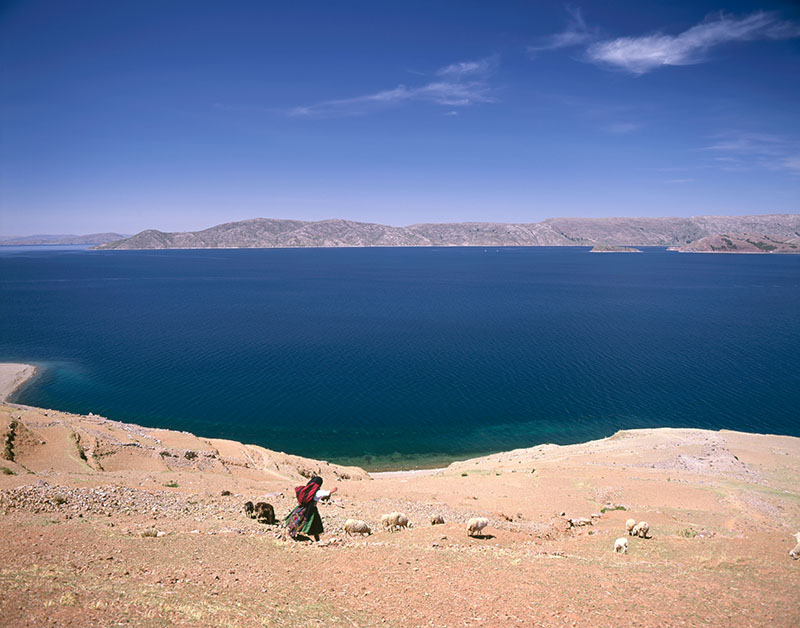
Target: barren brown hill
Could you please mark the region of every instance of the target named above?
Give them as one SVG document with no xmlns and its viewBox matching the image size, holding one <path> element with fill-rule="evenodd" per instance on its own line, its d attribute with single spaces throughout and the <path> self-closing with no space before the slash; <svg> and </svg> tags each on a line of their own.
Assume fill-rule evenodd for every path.
<svg viewBox="0 0 800 628">
<path fill-rule="evenodd" d="M 0 406 L 0 434 L 6 446 L 0 466 L 0 625 L 9 626 L 559 626 L 796 626 L 800 621 L 796 592 L 800 583 L 800 562 L 789 557 L 800 522 L 800 439 L 720 431 L 656 429 L 619 432 L 608 439 L 570 446 L 545 445 L 459 462 L 439 471 L 374 474 L 233 442 L 120 423 L 102 418 L 6 404 Z M 294 505 L 293 488 L 312 473 L 322 473 L 326 487 L 340 486 L 331 503 L 320 507 L 326 527 L 321 543 L 291 541 L 280 525 L 261 524 L 243 515 L 242 504 L 249 500 L 270 502 L 281 520 Z M 380 528 L 382 513 L 405 511 L 413 527 L 393 534 Z M 372 527 L 373 535 L 349 537 L 342 532 L 346 518 L 361 518 Z M 464 523 L 474 515 L 490 519 L 484 536 L 467 537 Z M 624 530 L 627 518 L 650 523 L 648 538 L 629 537 Z M 618 536 L 629 540 L 627 555 L 612 551 Z M 444 525 L 430 525 L 432 514 L 442 515 Z"/>
<path fill-rule="evenodd" d="M 728 232 L 756 232 L 783 239 L 800 236 L 800 214 L 775 214 L 754 216 L 702 216 L 682 218 L 555 218 L 536 223 L 426 223 L 400 227 L 335 219 L 312 222 L 259 218 L 222 224 L 201 231 L 168 233 L 155 230 L 147 230 L 128 238 L 95 247 L 102 249 L 155 249 L 333 247 L 436 246 L 568 246 L 603 244 L 613 246 L 664 246 L 685 244 L 713 234 Z"/>
</svg>

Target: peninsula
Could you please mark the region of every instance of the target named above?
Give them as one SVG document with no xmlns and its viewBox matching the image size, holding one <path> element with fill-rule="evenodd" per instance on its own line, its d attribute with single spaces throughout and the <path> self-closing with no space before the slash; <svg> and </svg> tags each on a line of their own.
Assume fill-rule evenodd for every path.
<svg viewBox="0 0 800 628">
<path fill-rule="evenodd" d="M 183 249 L 228 248 L 467 246 L 592 246 L 598 244 L 610 246 L 681 246 L 715 234 L 724 233 L 757 233 L 784 240 L 800 236 L 800 214 L 775 214 L 752 216 L 700 216 L 685 218 L 555 218 L 536 223 L 426 223 L 400 227 L 335 219 L 313 222 L 260 218 L 222 224 L 201 231 L 187 232 L 166 232 L 147 230 L 130 237 L 98 246 L 97 249 Z"/>
<path fill-rule="evenodd" d="M 240 443 L 5 402 L 0 404 L 0 436 L 5 444 L 0 463 L 0 625 L 155 625 L 560 626 L 646 626 L 707 625 L 795 627 L 799 617 L 796 600 L 800 564 L 789 557 L 800 525 L 800 438 L 690 429 L 623 430 L 608 438 L 569 446 L 543 445 L 459 462 L 424 473 L 375 474 Z M 340 487 L 330 503 L 319 506 L 326 530 L 320 543 L 292 541 L 282 527 L 247 518 L 242 505 L 247 501 L 271 503 L 280 522 L 295 503 L 293 488 L 320 474 L 327 488 Z M 381 515 L 394 511 L 405 512 L 413 526 L 394 534 L 381 529 Z M 373 534 L 348 537 L 343 526 L 349 518 L 364 520 Z M 481 535 L 466 536 L 466 520 L 479 515 L 490 522 Z M 626 534 L 626 520 L 647 521 L 650 531 L 642 538 Z M 5 370 L 4 393 L 21 380 L 23 364 Z M 628 540 L 627 553 L 613 551 L 617 538 Z M 430 525 L 435 514 L 445 523 Z"/>
<path fill-rule="evenodd" d="M 782 254 L 795 254 L 800 253 L 800 236 L 788 239 L 782 239 L 762 233 L 746 233 L 742 234 L 730 233 L 725 233 L 705 237 L 691 243 L 677 247 L 670 247 L 670 250 L 676 250 L 680 252 L 765 254 L 773 253 Z"/>
</svg>

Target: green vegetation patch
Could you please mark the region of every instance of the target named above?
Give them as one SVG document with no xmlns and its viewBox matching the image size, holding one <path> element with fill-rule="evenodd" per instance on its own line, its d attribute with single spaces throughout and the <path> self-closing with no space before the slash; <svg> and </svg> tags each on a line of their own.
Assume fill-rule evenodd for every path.
<svg viewBox="0 0 800 628">
<path fill-rule="evenodd" d="M 747 239 L 746 241 L 755 246 L 761 250 L 766 251 L 772 251 L 777 249 L 778 247 L 774 245 L 766 243 L 762 241 L 754 241 Z"/>
<path fill-rule="evenodd" d="M 18 424 L 16 420 L 12 420 L 9 425 L 9 430 L 6 437 L 4 448 L 4 459 L 14 462 L 14 442 L 16 435 L 16 431 Z"/>
<path fill-rule="evenodd" d="M 610 511 L 627 511 L 627 507 L 620 505 L 614 505 L 616 506 L 608 507 L 604 507 L 599 511 L 603 514 Z"/>
<path fill-rule="evenodd" d="M 163 485 L 166 487 L 172 488 L 176 488 L 179 486 L 177 482 L 175 481 L 169 481 L 171 482 L 167 482 Z"/>
<path fill-rule="evenodd" d="M 5 475 L 16 475 L 16 472 L 6 467 L 2 466 L 0 468 L 0 473 L 4 474 Z"/>
<path fill-rule="evenodd" d="M 84 450 L 80 442 L 80 438 L 78 434 L 74 431 L 71 433 L 71 437 L 74 443 L 78 453 L 80 459 L 88 464 L 88 461 Z"/>
</svg>

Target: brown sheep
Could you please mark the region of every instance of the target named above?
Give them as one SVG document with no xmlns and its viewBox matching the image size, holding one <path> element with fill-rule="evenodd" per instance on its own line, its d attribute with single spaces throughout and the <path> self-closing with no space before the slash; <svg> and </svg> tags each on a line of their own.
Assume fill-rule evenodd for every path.
<svg viewBox="0 0 800 628">
<path fill-rule="evenodd" d="M 274 524 L 275 522 L 275 515 L 273 506 L 271 504 L 263 502 L 259 502 L 255 504 L 254 511 L 255 518 L 261 523 Z"/>
</svg>

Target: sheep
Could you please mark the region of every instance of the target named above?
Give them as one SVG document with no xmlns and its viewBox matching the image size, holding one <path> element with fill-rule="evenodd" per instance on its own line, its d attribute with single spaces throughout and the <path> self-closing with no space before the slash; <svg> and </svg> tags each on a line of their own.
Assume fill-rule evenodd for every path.
<svg viewBox="0 0 800 628">
<path fill-rule="evenodd" d="M 263 502 L 259 502 L 255 504 L 254 511 L 255 518 L 260 522 L 270 524 L 275 524 L 275 515 L 273 506 L 271 504 Z"/>
<path fill-rule="evenodd" d="M 633 534 L 633 530 L 636 524 L 636 520 L 631 518 L 627 520 L 625 526 L 626 526 L 626 530 L 629 536 Z"/>
<path fill-rule="evenodd" d="M 441 515 L 437 514 L 432 516 L 430 521 L 431 525 L 443 524 L 445 523 L 444 519 Z"/>
<path fill-rule="evenodd" d="M 482 533 L 482 531 L 489 523 L 488 519 L 483 517 L 476 517 L 474 518 L 470 518 L 467 523 L 467 529 L 466 531 L 468 536 L 473 536 L 478 533 Z"/>
<path fill-rule="evenodd" d="M 632 531 L 633 536 L 638 536 L 642 538 L 648 538 L 647 535 L 649 531 L 649 525 L 646 521 L 642 521 L 635 525 Z"/>
<path fill-rule="evenodd" d="M 244 512 L 246 516 L 250 518 L 254 518 L 254 505 L 252 501 L 247 501 L 244 505 Z"/>
<path fill-rule="evenodd" d="M 402 528 L 410 527 L 408 517 L 402 513 L 396 512 L 391 512 L 393 513 L 383 515 L 381 518 L 381 525 L 390 532 L 393 532 Z"/>
<path fill-rule="evenodd" d="M 410 523 L 408 518 L 405 514 L 401 513 L 396 513 L 396 516 L 394 524 L 395 527 L 398 531 L 403 528 L 410 527 Z"/>
<path fill-rule="evenodd" d="M 580 527 L 589 525 L 593 525 L 593 521 L 589 518 L 585 517 L 578 518 L 572 518 L 568 520 L 571 527 Z"/>
<path fill-rule="evenodd" d="M 615 540 L 614 547 L 614 552 L 619 553 L 626 554 L 628 550 L 629 544 L 628 539 L 624 537 L 621 537 Z"/>
<path fill-rule="evenodd" d="M 789 555 L 792 559 L 796 560 L 800 558 L 800 532 L 793 535 L 797 541 L 796 545 L 791 551 L 790 549 Z"/>
<path fill-rule="evenodd" d="M 371 535 L 372 531 L 368 524 L 361 520 L 348 519 L 344 525 L 344 530 L 347 535 L 362 534 Z"/>
</svg>

